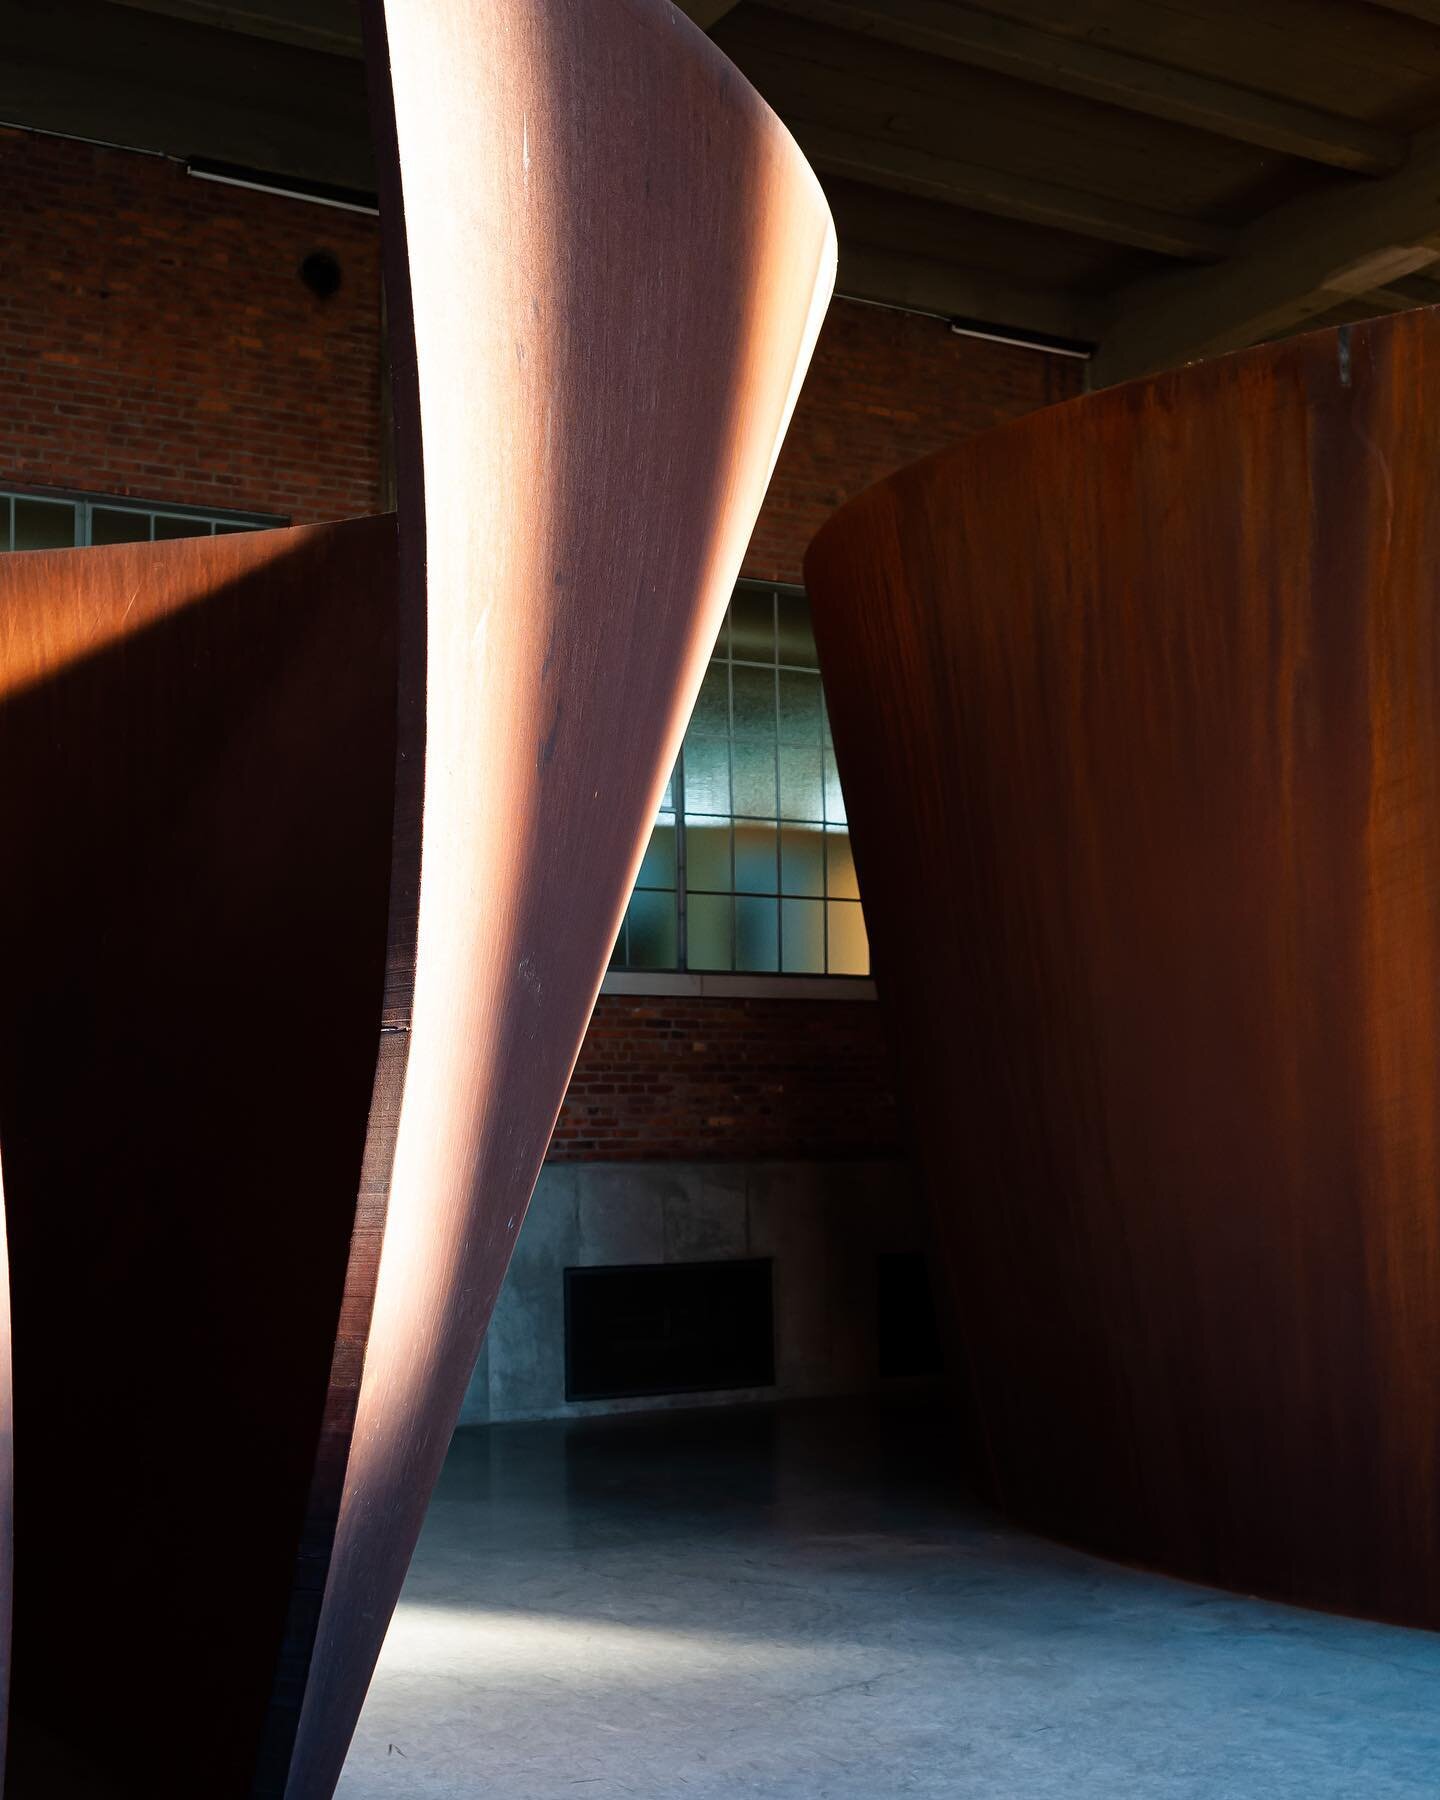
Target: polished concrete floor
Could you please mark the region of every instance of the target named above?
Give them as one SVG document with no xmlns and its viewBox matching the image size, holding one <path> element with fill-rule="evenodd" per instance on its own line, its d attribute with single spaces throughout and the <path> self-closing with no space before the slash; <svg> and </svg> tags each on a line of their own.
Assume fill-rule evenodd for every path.
<svg viewBox="0 0 1440 1800">
<path fill-rule="evenodd" d="M 1125 1570 L 1005 1528 L 966 1498 L 924 1445 L 942 1441 L 942 1419 L 860 1415 L 833 1403 L 789 1410 L 468 1429 L 458 1434 L 339 1789 L 338 1800 L 726 1800 L 883 1800 L 902 1795 L 964 1800 L 1436 1800 L 1440 1795 L 1440 1636 L 1308 1614 Z"/>
</svg>

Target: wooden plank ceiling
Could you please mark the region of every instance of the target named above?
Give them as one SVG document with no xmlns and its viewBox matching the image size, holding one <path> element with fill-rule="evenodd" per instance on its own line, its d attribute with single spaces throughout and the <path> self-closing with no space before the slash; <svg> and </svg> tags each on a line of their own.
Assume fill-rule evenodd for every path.
<svg viewBox="0 0 1440 1800">
<path fill-rule="evenodd" d="M 840 292 L 994 327 L 1091 344 L 1097 386 L 1299 329 L 1440 301 L 1440 0 L 986 0 L 685 0 L 685 6 L 787 121 L 825 181 L 840 232 Z M 12 0 L 0 25 L 0 119 L 365 189 L 371 183 L 354 0 Z"/>
</svg>

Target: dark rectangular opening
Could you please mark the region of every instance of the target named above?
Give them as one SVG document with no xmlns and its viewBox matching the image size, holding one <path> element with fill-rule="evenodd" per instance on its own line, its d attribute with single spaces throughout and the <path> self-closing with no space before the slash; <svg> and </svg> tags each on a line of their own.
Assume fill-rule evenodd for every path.
<svg viewBox="0 0 1440 1800">
<path fill-rule="evenodd" d="M 574 1401 L 773 1386 L 775 1377 L 771 1259 L 751 1259 L 720 1262 L 566 1269 L 566 1399 Z"/>
<path fill-rule="evenodd" d="M 944 1366 L 927 1258 L 920 1252 L 882 1254 L 877 1259 L 877 1333 L 879 1373 L 884 1380 L 939 1375 Z"/>
</svg>

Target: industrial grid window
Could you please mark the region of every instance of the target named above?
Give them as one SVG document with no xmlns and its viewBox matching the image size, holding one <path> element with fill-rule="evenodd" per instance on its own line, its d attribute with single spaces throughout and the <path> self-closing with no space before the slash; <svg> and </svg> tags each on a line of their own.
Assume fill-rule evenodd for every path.
<svg viewBox="0 0 1440 1800">
<path fill-rule="evenodd" d="M 54 549 L 222 535 L 285 524 L 286 520 L 262 515 L 233 513 L 84 494 L 0 490 L 0 550 L 19 551 Z"/>
<path fill-rule="evenodd" d="M 741 582 L 732 597 L 612 955 L 612 969 L 868 976 L 869 952 L 806 597 L 801 589 Z M 0 550 L 38 550 L 227 534 L 285 524 L 283 519 L 82 494 L 0 490 Z"/>
<path fill-rule="evenodd" d="M 868 976 L 869 954 L 845 811 L 833 752 L 806 596 L 798 589 L 742 581 L 732 598 L 647 849 L 612 958 L 611 968 Z"/>
</svg>

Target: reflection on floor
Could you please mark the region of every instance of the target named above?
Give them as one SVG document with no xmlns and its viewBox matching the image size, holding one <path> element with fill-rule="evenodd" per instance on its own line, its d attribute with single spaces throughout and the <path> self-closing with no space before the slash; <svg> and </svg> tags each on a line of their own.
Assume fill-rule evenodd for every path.
<svg viewBox="0 0 1440 1800">
<path fill-rule="evenodd" d="M 845 1404 L 790 1409 L 471 1429 L 458 1434 L 339 1789 L 338 1800 L 608 1800 L 640 1795 L 655 1800 L 886 1800 L 899 1794 L 961 1800 L 1377 1800 L 1440 1795 L 1440 1636 L 1358 1623 L 1236 1598 L 1109 1565 L 1007 1529 L 966 1499 L 932 1453 L 945 1434 L 944 1418 L 857 1413 Z"/>
</svg>

